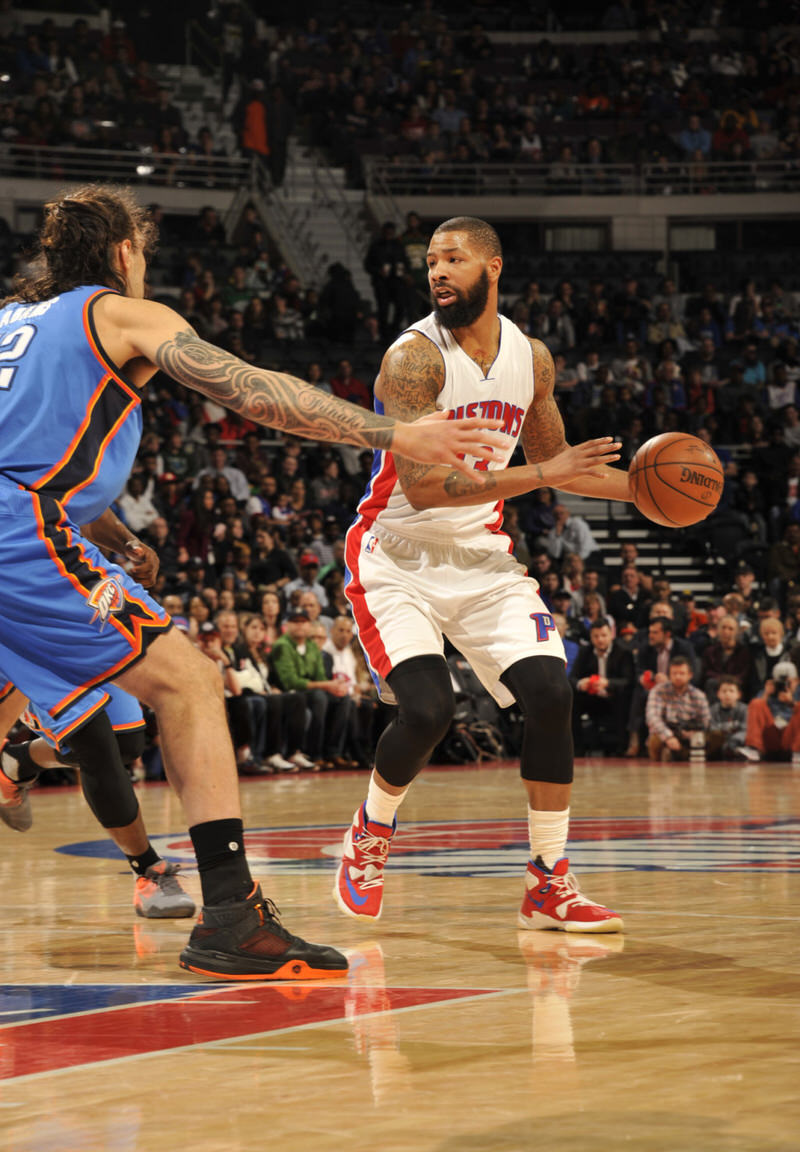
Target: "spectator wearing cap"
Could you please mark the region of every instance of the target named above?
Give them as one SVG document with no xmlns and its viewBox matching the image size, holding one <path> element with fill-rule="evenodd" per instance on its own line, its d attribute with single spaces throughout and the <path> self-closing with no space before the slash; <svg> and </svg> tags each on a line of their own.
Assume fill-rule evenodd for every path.
<svg viewBox="0 0 800 1152">
<path fill-rule="evenodd" d="M 765 682 L 763 694 L 755 698 L 748 703 L 747 727 L 745 744 L 741 751 L 742 757 L 751 761 L 768 760 L 787 760 L 800 754 L 800 705 L 797 701 L 797 690 L 800 682 L 795 664 L 789 661 L 780 661 L 773 667 L 772 676 Z"/>
<path fill-rule="evenodd" d="M 333 749 L 341 750 L 345 733 L 352 720 L 353 702 L 349 697 L 346 682 L 327 677 L 320 647 L 310 638 L 311 624 L 307 612 L 301 608 L 294 608 L 287 614 L 284 632 L 272 646 L 271 659 L 277 681 L 282 691 L 304 693 L 310 720 L 304 752 L 319 769 L 332 763 L 328 753 Z"/>
<path fill-rule="evenodd" d="M 306 551 L 301 553 L 299 560 L 300 575 L 285 586 L 284 593 L 288 599 L 294 591 L 312 591 L 323 609 L 328 606 L 327 595 L 323 586 L 318 580 L 320 565 L 319 557 L 314 552 Z"/>
</svg>

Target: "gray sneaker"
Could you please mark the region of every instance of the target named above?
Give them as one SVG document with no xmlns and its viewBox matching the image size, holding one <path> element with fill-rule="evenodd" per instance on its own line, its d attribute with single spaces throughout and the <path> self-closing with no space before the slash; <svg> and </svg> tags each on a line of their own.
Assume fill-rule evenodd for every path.
<svg viewBox="0 0 800 1152">
<path fill-rule="evenodd" d="M 15 758 L 11 751 L 14 746 L 4 745 L 0 754 L 0 819 L 11 828 L 23 832 L 29 830 L 33 821 L 32 809 L 29 794 L 30 789 L 34 786 L 38 777 L 22 782 L 15 781 L 7 774 L 7 770 L 12 768 Z"/>
<path fill-rule="evenodd" d="M 194 916 L 196 908 L 194 901 L 183 889 L 176 877 L 181 865 L 172 862 L 161 861 L 147 869 L 144 876 L 137 877 L 135 887 L 133 902 L 137 915 L 146 918 L 185 918 Z"/>
</svg>

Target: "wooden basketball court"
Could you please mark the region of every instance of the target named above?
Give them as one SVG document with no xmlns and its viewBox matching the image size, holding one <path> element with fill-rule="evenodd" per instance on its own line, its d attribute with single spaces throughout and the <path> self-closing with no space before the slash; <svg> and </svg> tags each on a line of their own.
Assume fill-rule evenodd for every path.
<svg viewBox="0 0 800 1152">
<path fill-rule="evenodd" d="M 799 957 L 800 773 L 787 765 L 673 765 L 597 760 L 579 762 L 570 859 L 585 892 L 625 915 L 625 936 L 580 936 L 516 930 L 527 853 L 524 803 L 515 765 L 429 770 L 418 780 L 400 812 L 402 824 L 389 865 L 384 915 L 375 927 L 342 918 L 330 896 L 337 846 L 366 784 L 365 775 L 273 778 L 242 783 L 251 860 L 291 930 L 346 949 L 352 966 L 348 980 L 299 986 L 207 983 L 177 968 L 177 957 L 192 922 L 137 920 L 131 905 L 133 880 L 73 788 L 34 792 L 35 827 L 24 836 L 0 826 L 3 940 L 0 1000 L 0 1147 L 17 1152 L 248 1152 L 260 1148 L 309 1152 L 501 1152 L 629 1149 L 680 1152 L 795 1152 L 800 1145 L 800 962 Z M 191 857 L 178 806 L 167 786 L 149 785 L 139 791 L 148 826 L 163 854 L 177 860 Z M 199 898 L 198 876 L 188 871 L 186 886 Z"/>
</svg>

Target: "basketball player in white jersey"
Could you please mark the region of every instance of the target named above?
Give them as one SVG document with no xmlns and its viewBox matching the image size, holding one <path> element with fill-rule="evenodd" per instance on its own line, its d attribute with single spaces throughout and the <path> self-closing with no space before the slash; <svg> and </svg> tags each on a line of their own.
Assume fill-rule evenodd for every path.
<svg viewBox="0 0 800 1152">
<path fill-rule="evenodd" d="M 418 465 L 385 450 L 376 452 L 371 480 L 347 539 L 348 594 L 366 658 L 384 699 L 398 704 L 397 716 L 380 737 L 367 795 L 346 834 L 334 892 L 340 908 L 355 919 L 376 920 L 381 913 L 385 866 L 396 827 L 396 813 L 410 785 L 448 729 L 454 712 L 453 690 L 443 651 L 443 634 L 462 652 L 501 707 L 516 702 L 526 719 L 520 769 L 527 795 L 531 856 L 518 923 L 522 928 L 611 933 L 622 929 L 621 917 L 581 895 L 567 865 L 566 846 L 573 767 L 571 696 L 561 639 L 534 582 L 510 554 L 510 539 L 501 532 L 503 500 L 542 486 L 604 499 L 630 500 L 626 472 L 607 466 L 618 459 L 619 444 L 606 437 L 569 447 L 554 396 L 554 364 L 547 347 L 498 314 L 498 282 L 502 267 L 501 244 L 492 226 L 472 217 L 457 217 L 438 226 L 428 248 L 428 270 L 433 312 L 404 332 L 385 354 L 375 388 L 377 410 L 406 421 L 440 409 L 502 419 L 509 447 L 489 463 L 475 461 L 476 479 L 443 466 Z M 528 464 L 507 467 L 519 439 Z"/>
</svg>

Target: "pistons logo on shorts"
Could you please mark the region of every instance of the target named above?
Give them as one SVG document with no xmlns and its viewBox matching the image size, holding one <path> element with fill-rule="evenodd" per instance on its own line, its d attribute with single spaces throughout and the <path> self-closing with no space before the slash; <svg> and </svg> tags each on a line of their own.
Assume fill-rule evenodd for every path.
<svg viewBox="0 0 800 1152">
<path fill-rule="evenodd" d="M 104 629 L 105 625 L 112 614 L 120 612 L 124 608 L 125 598 L 123 586 L 117 576 L 109 576 L 97 583 L 92 589 L 88 599 L 89 606 L 95 610 L 90 623 L 100 620 L 100 632 Z"/>
</svg>

